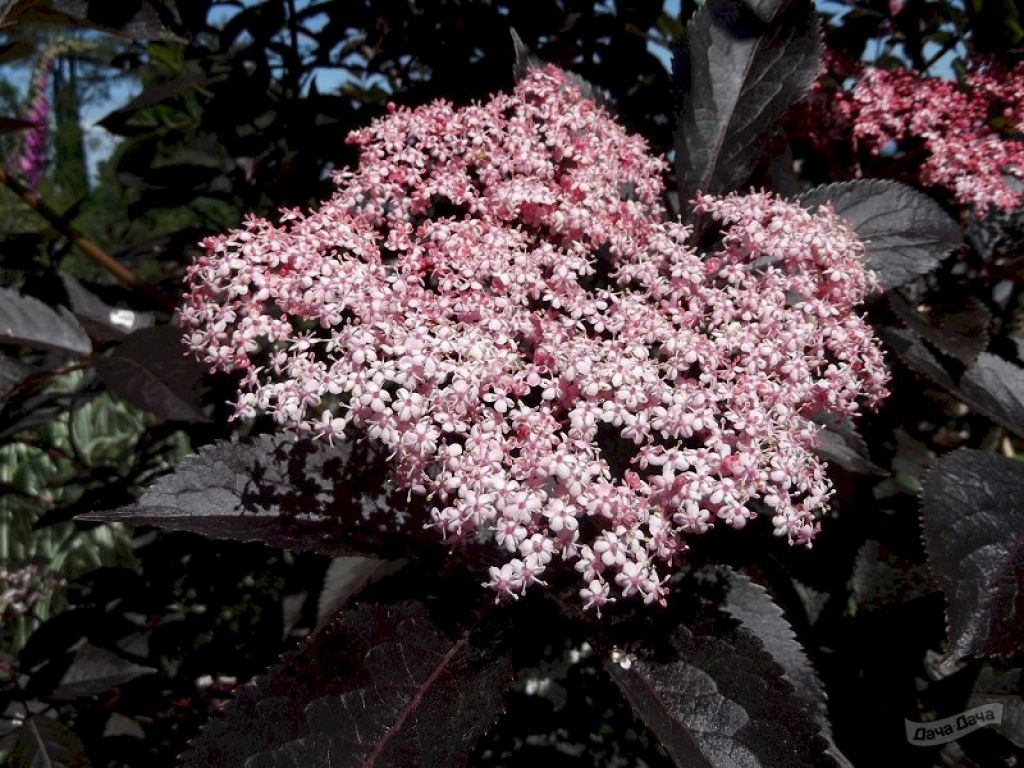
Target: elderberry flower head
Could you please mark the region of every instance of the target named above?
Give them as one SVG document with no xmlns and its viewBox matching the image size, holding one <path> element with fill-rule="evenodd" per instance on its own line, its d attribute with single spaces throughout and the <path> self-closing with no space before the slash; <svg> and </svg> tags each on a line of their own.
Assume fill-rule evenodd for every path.
<svg viewBox="0 0 1024 768">
<path fill-rule="evenodd" d="M 1007 181 L 1007 176 L 1024 182 L 1024 141 L 1019 137 L 1024 129 L 1024 62 L 1008 69 L 993 62 L 975 62 L 961 82 L 926 76 L 912 69 L 873 67 L 829 51 L 824 58 L 825 71 L 832 79 L 817 82 L 797 121 L 811 142 L 820 148 L 833 142 L 855 143 L 875 154 L 894 146 L 901 151 L 900 162 L 914 171 L 923 185 L 947 189 L 961 205 L 972 206 L 982 214 L 993 208 L 1012 209 L 1024 202 L 1024 192 Z"/>
<path fill-rule="evenodd" d="M 568 566 L 579 572 L 584 605 L 598 609 L 618 596 L 663 603 L 665 583 L 688 540 L 717 524 L 739 528 L 765 512 L 776 534 L 809 545 L 831 490 L 822 464 L 813 452 L 817 411 L 854 414 L 861 398 L 874 406 L 885 394 L 886 376 L 878 343 L 854 308 L 876 284 L 863 265 L 864 246 L 827 207 L 813 213 L 766 193 L 699 198 L 694 205 L 724 228 L 720 248 L 702 255 L 687 244 L 688 228 L 668 219 L 660 202 L 666 165 L 555 68 L 534 69 L 509 93 L 458 110 L 442 100 L 416 109 L 398 108 L 348 138 L 362 152 L 357 168 L 336 173 L 337 192 L 316 211 L 285 211 L 279 224 L 251 216 L 240 229 L 205 240 L 205 253 L 190 269 L 182 322 L 188 347 L 214 369 L 243 373 L 236 416 L 268 412 L 284 427 L 329 440 L 355 434 L 377 441 L 392 457 L 397 483 L 433 500 L 430 524 L 450 540 L 489 539 L 508 561 L 491 569 L 489 587 L 512 598 Z"/>
</svg>

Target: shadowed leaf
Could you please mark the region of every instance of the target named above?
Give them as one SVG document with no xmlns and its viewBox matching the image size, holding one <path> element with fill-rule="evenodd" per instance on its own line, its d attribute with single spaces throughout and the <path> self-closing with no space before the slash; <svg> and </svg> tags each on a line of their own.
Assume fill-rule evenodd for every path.
<svg viewBox="0 0 1024 768">
<path fill-rule="evenodd" d="M 993 729 L 1020 749 L 1024 749 L 1024 700 L 1021 696 L 1024 674 L 1020 668 L 1000 669 L 991 665 L 984 665 L 979 673 L 968 701 L 966 707 L 971 708 L 987 704 L 1003 703 L 1003 721 L 993 725 Z"/>
<path fill-rule="evenodd" d="M 814 684 L 801 695 L 787 677 L 791 674 L 773 656 L 786 661 L 801 686 L 809 681 L 809 666 L 797 660 L 800 651 L 779 611 L 763 593 L 733 573 L 716 568 L 704 571 L 703 583 L 685 587 L 686 593 L 716 593 L 695 616 L 689 613 L 653 627 L 632 622 L 629 631 L 640 638 L 635 656 L 606 662 L 607 671 L 677 766 L 818 766 L 838 764 L 829 754 L 818 711 L 821 692 Z M 757 639 L 752 630 L 765 634 L 764 640 Z"/>
<path fill-rule="evenodd" d="M 825 427 L 816 434 L 814 452 L 830 463 L 838 466 L 849 472 L 863 474 L 886 474 L 870 460 L 866 443 L 849 418 L 837 418 L 834 414 L 822 413 L 815 417 L 815 421 Z"/>
<path fill-rule="evenodd" d="M 96 358 L 94 362 L 97 373 L 111 391 L 136 407 L 172 421 L 205 422 L 209 420 L 198 407 L 198 398 L 195 391 L 202 374 L 202 369 L 197 363 L 183 355 L 180 343 L 180 331 L 172 324 L 136 330 L 109 354 Z"/>
<path fill-rule="evenodd" d="M 684 49 L 677 54 L 678 87 L 683 95 L 675 138 L 679 199 L 685 203 L 698 193 L 728 193 L 743 186 L 757 165 L 777 120 L 790 105 L 802 99 L 816 76 L 820 59 L 820 34 L 815 15 L 807 3 L 796 0 L 763 0 L 753 9 L 740 0 L 708 0 L 688 23 Z"/>
<path fill-rule="evenodd" d="M 185 768 L 219 768 L 352 767 L 463 766 L 477 738 L 490 726 L 502 707 L 502 694 L 513 673 L 508 658 L 487 646 L 487 638 L 471 631 L 453 639 L 440 629 L 422 604 L 409 601 L 392 605 L 363 605 L 343 614 L 275 668 L 236 693 L 236 697 L 190 746 L 180 763 Z"/>
<path fill-rule="evenodd" d="M 964 365 L 972 365 L 986 348 L 988 341 L 988 326 L 991 321 L 991 313 L 977 300 L 971 299 L 958 309 L 947 307 L 926 308 L 922 311 L 911 304 L 896 292 L 889 292 L 889 302 L 894 311 L 907 328 L 945 353 L 960 360 Z"/>
<path fill-rule="evenodd" d="M 972 656 L 1011 656 L 1024 648 L 1024 463 L 970 449 L 959 449 L 939 459 L 926 476 L 922 493 L 922 526 L 930 567 L 947 599 L 949 640 L 948 656 L 952 661 Z"/>
<path fill-rule="evenodd" d="M 870 611 L 901 606 L 905 603 L 933 592 L 935 588 L 924 566 L 905 561 L 883 548 L 878 541 L 868 540 L 858 552 L 850 579 L 852 597 L 858 611 Z"/>
<path fill-rule="evenodd" d="M 964 402 L 985 414 L 1003 426 L 1019 435 L 1024 436 L 1024 369 L 996 355 L 983 353 L 978 358 L 976 363 L 965 372 L 959 383 Z"/>
<path fill-rule="evenodd" d="M 404 565 L 405 561 L 390 561 L 372 558 L 354 556 L 333 558 L 325 574 L 317 606 L 317 628 L 321 627 L 328 622 L 335 613 L 368 585 L 396 572 Z"/>
<path fill-rule="evenodd" d="M 131 506 L 108 512 L 96 512 L 78 517 L 87 521 L 122 522 L 196 533 L 214 538 L 261 542 L 271 546 L 336 556 L 356 554 L 399 556 L 417 544 L 417 537 L 437 544 L 436 535 L 421 528 L 426 519 L 421 502 L 395 490 L 387 481 L 387 471 L 381 457 L 365 445 L 347 443 L 333 448 L 324 443 L 285 437 L 261 436 L 245 443 L 219 442 L 180 462 L 172 473 L 160 479 Z"/>
<path fill-rule="evenodd" d="M 868 266 L 875 271 L 882 286 L 887 289 L 901 285 L 934 269 L 951 251 L 962 243 L 961 231 L 955 221 L 931 198 L 903 184 L 886 180 L 858 180 L 815 187 L 797 198 L 806 209 L 814 211 L 821 205 L 831 202 L 837 215 L 846 220 L 864 242 L 867 250 Z"/>
<path fill-rule="evenodd" d="M 151 327 L 154 322 L 154 314 L 109 306 L 93 293 L 84 287 L 78 279 L 63 273 L 61 277 L 72 311 L 92 337 L 104 342 L 123 339 L 125 335 L 142 328 Z"/>
<path fill-rule="evenodd" d="M 92 348 L 88 337 L 74 317 L 63 307 L 54 310 L 39 300 L 19 293 L 12 289 L 0 288 L 0 343 L 19 344 L 35 347 L 54 349 L 77 355 L 88 355 Z"/>
<path fill-rule="evenodd" d="M 896 354 L 903 363 L 912 370 L 922 375 L 930 381 L 949 391 L 956 391 L 956 385 L 952 377 L 936 356 L 912 333 L 908 330 L 888 327 L 878 329 L 878 335 Z"/>
<path fill-rule="evenodd" d="M 13 23 L 50 25 L 62 27 L 93 29 L 133 40 L 168 39 L 178 39 L 164 25 L 157 9 L 166 12 L 166 6 L 145 0 L 134 4 L 130 3 L 104 3 L 85 0 L 21 0 L 15 2 L 8 14 L 7 21 Z"/>
<path fill-rule="evenodd" d="M 156 673 L 156 669 L 136 664 L 109 651 L 87 643 L 77 650 L 70 666 L 65 673 L 53 695 L 57 700 L 66 700 L 99 694 L 144 675 Z"/>
<path fill-rule="evenodd" d="M 764 588 L 754 582 L 746 575 L 725 567 L 704 569 L 710 577 L 723 579 L 727 586 L 726 598 L 721 605 L 722 610 L 740 623 L 742 627 L 760 640 L 772 658 L 785 671 L 783 676 L 795 689 L 796 693 L 805 703 L 818 724 L 820 731 L 830 742 L 829 752 L 839 765 L 851 765 L 832 741 L 831 725 L 828 718 L 827 697 L 824 687 L 804 649 L 796 637 L 781 608 L 773 601 Z"/>
<path fill-rule="evenodd" d="M 7 757 L 7 768 L 89 768 L 90 762 L 80 741 L 73 732 L 57 720 L 39 715 L 29 716 L 13 736 L 13 742 Z"/>
</svg>

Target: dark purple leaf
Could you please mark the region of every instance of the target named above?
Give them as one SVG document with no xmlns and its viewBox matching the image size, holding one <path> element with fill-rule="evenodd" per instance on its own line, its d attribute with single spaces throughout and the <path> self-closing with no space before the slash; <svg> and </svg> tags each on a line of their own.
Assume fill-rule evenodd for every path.
<svg viewBox="0 0 1024 768">
<path fill-rule="evenodd" d="M 70 275 L 62 274 L 61 278 L 73 313 L 91 336 L 103 342 L 123 339 L 125 335 L 154 325 L 154 315 L 149 312 L 143 312 L 110 306 L 93 293 L 84 287 L 78 279 Z"/>
<path fill-rule="evenodd" d="M 405 560 L 391 561 L 358 556 L 333 558 L 326 571 L 317 604 L 317 628 L 321 627 L 364 588 L 381 579 L 396 572 L 405 564 Z"/>
<path fill-rule="evenodd" d="M 909 330 L 887 327 L 878 329 L 878 334 L 885 343 L 891 348 L 906 366 L 942 388 L 952 392 L 956 392 L 956 385 L 952 377 L 936 356 L 913 334 Z"/>
<path fill-rule="evenodd" d="M 138 665 L 107 650 L 86 643 L 77 650 L 70 666 L 65 673 L 53 694 L 56 700 L 69 700 L 85 696 L 90 696 L 105 692 L 116 686 L 124 684 L 141 676 L 157 672 L 154 668 Z"/>
<path fill-rule="evenodd" d="M 513 43 L 514 60 L 513 69 L 513 76 L 517 81 L 525 77 L 530 70 L 534 68 L 543 66 L 544 62 L 536 57 L 514 28 L 510 30 Z"/>
<path fill-rule="evenodd" d="M 134 406 L 171 421 L 204 422 L 209 420 L 199 408 L 196 389 L 202 376 L 202 369 L 196 362 L 184 356 L 180 340 L 180 331 L 172 324 L 136 330 L 109 354 L 96 358 L 94 362 L 97 373 L 111 391 Z"/>
<path fill-rule="evenodd" d="M 995 209 L 986 211 L 983 216 L 973 212 L 968 214 L 965 229 L 965 233 L 967 240 L 978 255 L 987 262 L 995 262 L 1003 258 L 1012 257 L 1021 253 L 1024 246 L 1024 210 L 1018 207 L 1010 210 Z M 1014 187 L 1015 178 L 1003 176 L 1005 181 Z"/>
<path fill-rule="evenodd" d="M 12 736 L 13 742 L 7 757 L 7 768 L 88 768 L 90 763 L 82 744 L 73 732 L 57 720 L 40 715 L 34 715 L 27 718 L 19 729 Z"/>
<path fill-rule="evenodd" d="M 698 193 L 728 193 L 742 187 L 758 164 L 777 121 L 789 106 L 803 98 L 818 72 L 821 41 L 816 17 L 809 4 L 800 0 L 763 0 L 753 11 L 741 0 L 708 0 L 687 24 L 685 47 L 678 57 L 678 86 L 683 95 L 675 137 L 679 200 L 683 204 Z"/>
<path fill-rule="evenodd" d="M 514 56 L 513 75 L 517 81 L 525 76 L 531 69 L 546 66 L 545 62 L 534 54 L 521 38 L 515 29 L 511 29 Z M 567 79 L 579 87 L 584 95 L 598 104 L 605 105 L 610 101 L 608 94 L 604 91 L 575 73 L 567 70 L 561 70 Z"/>
<path fill-rule="evenodd" d="M 441 630 L 421 603 L 409 601 L 393 605 L 363 605 L 344 613 L 266 675 L 236 692 L 235 699 L 209 723 L 181 759 L 182 768 L 319 768 L 435 766 L 463 766 L 477 738 L 488 729 L 502 708 L 502 694 L 513 673 L 508 657 L 495 651 L 482 632 L 471 632 L 455 638 Z"/>
<path fill-rule="evenodd" d="M 724 579 L 727 588 L 725 600 L 721 604 L 721 610 L 739 622 L 744 629 L 761 641 L 765 649 L 784 671 L 783 678 L 792 685 L 815 719 L 821 732 L 830 743 L 829 752 L 839 765 L 850 766 L 849 762 L 832 741 L 831 725 L 828 718 L 827 697 L 824 686 L 806 653 L 796 637 L 781 608 L 773 601 L 764 588 L 754 582 L 746 575 L 725 567 L 703 569 L 713 579 Z"/>
<path fill-rule="evenodd" d="M 868 266 L 875 271 L 882 286 L 887 289 L 901 285 L 936 268 L 945 257 L 962 243 L 962 235 L 956 222 L 931 198 L 905 185 L 890 180 L 858 180 L 815 187 L 797 198 L 804 207 L 812 211 L 830 201 L 837 215 L 846 220 L 864 242 L 867 250 Z"/>
<path fill-rule="evenodd" d="M 986 416 L 1014 433 L 1024 436 L 1024 369 L 998 356 L 982 352 L 974 365 L 965 371 L 958 382 L 926 344 L 907 329 L 882 328 L 877 333 L 909 368 L 946 390 L 973 410 Z"/>
<path fill-rule="evenodd" d="M 853 601 L 858 611 L 870 611 L 899 606 L 935 591 L 935 587 L 924 566 L 904 560 L 882 547 L 878 541 L 868 540 L 861 548 L 856 557 L 850 581 Z"/>
<path fill-rule="evenodd" d="M 74 317 L 63 307 L 53 309 L 37 299 L 8 288 L 0 288 L 0 343 L 14 344 L 53 349 L 77 355 L 89 355 L 92 347 L 88 337 Z"/>
<path fill-rule="evenodd" d="M 813 766 L 836 765 L 836 761 L 825 752 L 829 747 L 813 709 L 794 689 L 783 670 L 758 639 L 741 624 L 743 620 L 762 628 L 775 622 L 761 608 L 735 607 L 745 619 L 739 621 L 721 613 L 716 617 L 682 620 L 645 638 L 635 656 L 620 656 L 605 663 L 608 671 L 636 712 L 678 766 Z"/>
<path fill-rule="evenodd" d="M 149 86 L 126 104 L 102 118 L 97 124 L 114 133 L 123 134 L 129 131 L 132 118 L 144 109 L 161 103 L 170 99 L 174 99 L 201 86 L 203 81 L 197 74 L 189 72 L 168 81 Z"/>
<path fill-rule="evenodd" d="M 895 292 L 889 292 L 889 301 L 896 315 L 913 333 L 932 344 L 942 352 L 958 359 L 965 365 L 972 365 L 986 348 L 988 341 L 988 328 L 992 315 L 980 302 L 972 298 L 959 308 L 947 307 L 915 308 L 902 296 Z"/>
<path fill-rule="evenodd" d="M 1020 696 L 1024 688 L 1024 673 L 1021 668 L 1001 669 L 991 665 L 984 665 L 979 673 L 965 708 L 971 708 L 988 704 L 999 703 L 1003 704 L 1003 717 L 1001 722 L 993 725 L 993 730 L 1012 742 L 1018 749 L 1024 749 L 1024 699 Z"/>
<path fill-rule="evenodd" d="M 946 597 L 949 638 L 948 655 L 952 661 L 973 656 L 1011 656 L 1024 648 L 1024 463 L 970 449 L 959 449 L 939 459 L 926 476 L 922 493 L 922 525 L 930 568 Z"/>
<path fill-rule="evenodd" d="M 1024 437 L 1024 369 L 998 356 L 985 352 L 978 357 L 976 363 L 966 371 L 960 381 L 961 397 L 967 405 L 983 413 L 998 423 L 1017 434 Z"/>
<path fill-rule="evenodd" d="M 815 453 L 830 463 L 837 465 L 849 472 L 863 474 L 885 474 L 882 470 L 870 460 L 866 443 L 849 418 L 837 418 L 833 414 L 821 413 L 814 420 L 825 428 L 816 434 Z"/>
<path fill-rule="evenodd" d="M 405 554 L 419 539 L 438 543 L 435 533 L 422 530 L 427 518 L 421 501 L 391 487 L 383 458 L 366 445 L 349 443 L 332 447 L 323 442 L 299 440 L 285 436 L 261 436 L 245 443 L 218 442 L 179 463 L 173 473 L 160 479 L 131 506 L 108 512 L 96 512 L 78 517 L 82 520 L 150 525 L 177 531 L 187 531 L 214 538 L 261 542 L 271 546 L 336 556 L 359 554 L 384 556 Z"/>
<path fill-rule="evenodd" d="M 38 366 L 30 365 L 16 358 L 3 354 L 0 358 L 0 397 L 6 396 L 8 392 L 16 386 L 30 374 L 40 369 Z"/>
<path fill-rule="evenodd" d="M 0 63 L 7 64 L 21 60 L 34 57 L 36 53 L 36 48 L 32 41 L 28 40 L 10 40 L 0 45 Z M 0 0 L 0 24 L 2 24 L 5 6 L 8 10 L 14 4 L 15 0 Z"/>
</svg>

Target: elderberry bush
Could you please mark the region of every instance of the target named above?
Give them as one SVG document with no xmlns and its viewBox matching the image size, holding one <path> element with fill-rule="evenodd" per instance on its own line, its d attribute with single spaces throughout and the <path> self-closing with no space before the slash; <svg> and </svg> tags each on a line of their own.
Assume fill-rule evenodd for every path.
<svg viewBox="0 0 1024 768">
<path fill-rule="evenodd" d="M 1024 387 L 1019 290 L 1024 91 L 1016 42 L 993 47 L 990 16 L 937 4 L 930 17 L 899 3 L 832 20 L 804 1 L 712 0 L 679 10 L 550 2 L 552 38 L 517 4 L 367 3 L 358 9 L 283 0 L 243 8 L 216 24 L 191 5 L 153 0 L 110 9 L 46 0 L 0 9 L 20 56 L 19 32 L 42 21 L 78 28 L 85 42 L 41 45 L 21 116 L 9 118 L 5 185 L 13 203 L 50 224 L 34 241 L 46 254 L 0 302 L 1 451 L 0 598 L 6 654 L 0 658 L 0 751 L 11 765 L 350 766 L 678 765 L 683 766 L 1012 765 L 1024 743 L 1021 694 Z M 104 57 L 147 80 L 143 94 L 102 122 L 125 140 L 103 185 L 134 185 L 116 204 L 168 230 L 153 242 L 110 228 L 113 255 L 44 201 L 66 189 L 48 177 L 49 109 L 67 115 L 67 95 L 47 101 L 47 82 Z M 121 289 L 54 263 L 70 245 L 128 284 Z M 350 74 L 337 99 L 320 93 L 315 74 L 336 65 Z M 635 47 L 643 40 L 673 47 L 671 74 Z M 483 37 L 440 45 L 446 19 Z M 956 70 L 934 71 L 947 42 Z"/>
</svg>

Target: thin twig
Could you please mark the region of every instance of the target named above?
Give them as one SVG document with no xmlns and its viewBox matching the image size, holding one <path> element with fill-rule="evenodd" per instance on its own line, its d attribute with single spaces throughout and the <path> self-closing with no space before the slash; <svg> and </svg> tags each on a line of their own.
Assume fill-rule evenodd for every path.
<svg viewBox="0 0 1024 768">
<path fill-rule="evenodd" d="M 45 202 L 39 194 L 29 189 L 2 169 L 0 169 L 0 181 L 41 216 L 57 231 L 66 238 L 91 260 L 125 285 L 142 293 L 162 308 L 171 311 L 175 310 L 175 303 L 151 285 L 143 281 L 100 246 L 73 227 L 58 213 Z"/>
</svg>

